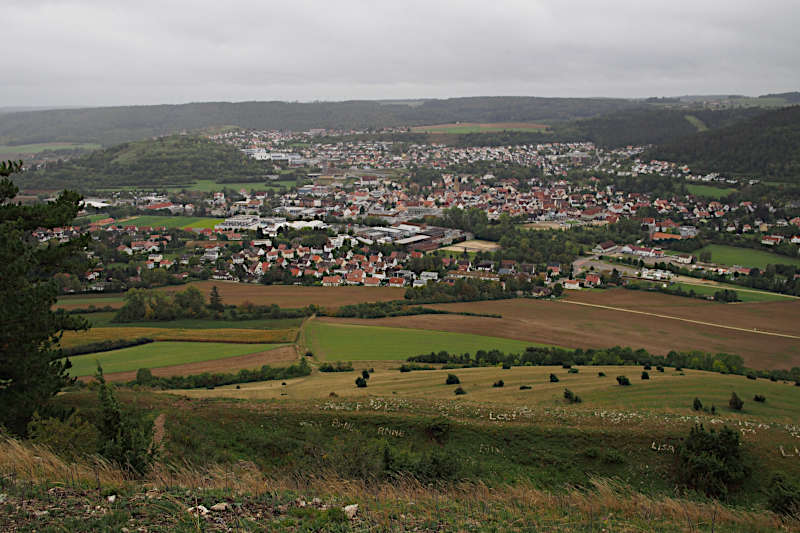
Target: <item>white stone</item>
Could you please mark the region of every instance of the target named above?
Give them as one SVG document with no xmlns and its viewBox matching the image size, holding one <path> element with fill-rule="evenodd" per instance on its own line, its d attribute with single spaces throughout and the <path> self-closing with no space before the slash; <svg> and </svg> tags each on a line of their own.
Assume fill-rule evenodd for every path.
<svg viewBox="0 0 800 533">
<path fill-rule="evenodd" d="M 358 504 L 352 504 L 344 507 L 343 508 L 343 512 L 344 510 L 346 516 L 350 519 L 354 519 L 358 511 Z"/>
</svg>

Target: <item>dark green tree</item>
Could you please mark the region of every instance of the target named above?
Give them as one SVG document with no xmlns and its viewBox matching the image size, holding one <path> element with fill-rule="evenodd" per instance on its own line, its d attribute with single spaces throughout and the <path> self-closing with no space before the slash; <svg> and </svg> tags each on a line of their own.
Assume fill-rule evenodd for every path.
<svg viewBox="0 0 800 533">
<path fill-rule="evenodd" d="M 224 311 L 224 305 L 221 297 L 219 293 L 216 285 L 212 287 L 209 299 L 209 308 L 216 311 Z"/>
<path fill-rule="evenodd" d="M 77 214 L 81 198 L 77 193 L 65 191 L 52 202 L 27 206 L 13 201 L 19 190 L 7 176 L 22 170 L 21 162 L 0 162 L 0 306 L 3 316 L 0 326 L 0 424 L 16 434 L 24 434 L 28 423 L 37 411 L 44 416 L 49 401 L 61 388 L 72 381 L 67 372 L 71 365 L 63 356 L 59 344 L 62 331 L 86 329 L 88 325 L 85 320 L 51 308 L 56 302 L 58 291 L 54 275 L 61 272 L 79 272 L 85 264 L 85 257 L 81 252 L 87 244 L 87 237 L 77 238 L 65 243 L 40 244 L 31 234 L 38 228 L 51 228 L 69 225 Z"/>
</svg>

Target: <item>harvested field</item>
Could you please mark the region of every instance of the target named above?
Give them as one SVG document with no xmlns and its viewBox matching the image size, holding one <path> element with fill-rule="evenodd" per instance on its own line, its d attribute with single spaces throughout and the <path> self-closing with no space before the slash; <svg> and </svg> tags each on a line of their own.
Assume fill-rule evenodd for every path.
<svg viewBox="0 0 800 533">
<path fill-rule="evenodd" d="M 185 376 L 206 373 L 229 373 L 244 369 L 257 369 L 264 365 L 277 366 L 287 366 L 297 360 L 297 354 L 294 346 L 283 346 L 278 348 L 244 355 L 220 359 L 160 367 L 151 369 L 152 374 L 157 377 Z M 130 381 L 135 379 L 136 371 L 105 373 L 106 379 L 110 381 Z M 81 380 L 86 381 L 93 379 L 85 375 Z"/>
<path fill-rule="evenodd" d="M 352 286 L 338 287 L 304 286 L 274 285 L 270 286 L 220 281 L 201 281 L 185 285 L 165 287 L 158 290 L 177 291 L 185 290 L 189 286 L 194 286 L 208 296 L 213 286 L 217 286 L 224 303 L 239 305 L 247 301 L 257 305 L 266 305 L 275 304 L 281 307 L 294 308 L 315 304 L 321 307 L 331 307 L 368 302 L 399 300 L 404 298 L 405 290 L 401 288 Z"/>
<path fill-rule="evenodd" d="M 652 316 L 627 313 L 617 310 L 571 304 L 564 302 L 515 299 L 505 300 L 436 305 L 432 307 L 448 310 L 500 314 L 503 319 L 450 315 L 422 315 L 371 320 L 355 319 L 335 319 L 336 322 L 457 332 L 500 337 L 575 348 L 599 348 L 619 345 L 645 349 L 657 354 L 666 354 L 669 350 L 737 353 L 743 357 L 747 366 L 760 369 L 787 368 L 800 365 L 800 339 L 769 336 L 752 331 L 727 329 Z M 665 295 L 644 294 L 621 290 L 620 291 L 586 292 L 569 296 L 570 301 L 587 301 L 596 298 L 600 305 L 614 306 L 727 325 L 748 324 L 744 329 L 765 325 L 764 330 L 797 334 L 796 327 L 791 330 L 792 317 L 797 317 L 800 303 L 718 304 Z"/>
<path fill-rule="evenodd" d="M 444 251 L 461 252 L 471 252 L 494 251 L 501 249 L 500 245 L 494 242 L 481 240 L 471 240 L 467 241 L 461 242 L 439 249 Z"/>
<path fill-rule="evenodd" d="M 261 344 L 294 342 L 298 329 L 288 329 L 266 330 L 225 328 L 215 329 L 191 329 L 140 327 L 101 327 L 82 332 L 65 332 L 61 342 L 62 347 L 73 347 L 107 340 L 149 338 L 159 341 L 183 341 L 246 344 L 263 343 Z"/>
</svg>

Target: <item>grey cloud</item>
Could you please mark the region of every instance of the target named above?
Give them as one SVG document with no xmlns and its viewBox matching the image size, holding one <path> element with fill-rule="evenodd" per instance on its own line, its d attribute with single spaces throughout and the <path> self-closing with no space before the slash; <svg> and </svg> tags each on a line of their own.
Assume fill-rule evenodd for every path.
<svg viewBox="0 0 800 533">
<path fill-rule="evenodd" d="M 758 93 L 800 89 L 800 38 L 793 26 L 800 17 L 800 4 L 792 1 L 698 0 L 647 1 L 591 0 L 477 2 L 472 0 L 385 2 L 351 0 L 325 1 L 178 1 L 5 0 L 4 53 L 1 66 L 13 76 L 0 85 L 0 105 L 106 105 L 221 100 L 284 99 L 290 100 L 441 97 L 474 95 L 637 96 L 712 93 Z"/>
</svg>

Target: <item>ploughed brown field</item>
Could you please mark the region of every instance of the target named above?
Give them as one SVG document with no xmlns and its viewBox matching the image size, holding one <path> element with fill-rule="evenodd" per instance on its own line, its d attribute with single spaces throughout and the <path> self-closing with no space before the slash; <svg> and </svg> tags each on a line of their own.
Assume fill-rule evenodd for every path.
<svg viewBox="0 0 800 533">
<path fill-rule="evenodd" d="M 280 348 L 246 355 L 206 361 L 161 367 L 151 369 L 152 375 L 159 377 L 184 376 L 206 373 L 234 373 L 242 369 L 258 369 L 264 365 L 277 366 L 287 366 L 297 360 L 298 357 L 294 346 L 286 346 Z M 122 382 L 135 380 L 137 371 L 107 373 L 104 377 L 110 381 Z M 87 382 L 93 380 L 93 376 L 85 376 L 78 379 Z"/>
<path fill-rule="evenodd" d="M 659 294 L 620 290 L 570 293 L 566 302 L 518 299 L 434 305 L 430 307 L 455 311 L 500 314 L 503 319 L 450 315 L 421 315 L 370 320 L 321 318 L 328 321 L 459 332 L 503 337 L 575 348 L 600 348 L 618 345 L 645 349 L 657 354 L 665 354 L 671 350 L 685 351 L 698 350 L 715 353 L 722 352 L 739 354 L 744 358 L 746 366 L 762 369 L 787 368 L 800 365 L 800 339 L 760 334 L 760 330 L 798 336 L 797 319 L 800 314 L 800 301 L 736 304 L 723 304 Z M 742 330 L 692 323 L 684 321 L 575 304 L 570 301 L 634 310 L 734 327 Z"/>
<path fill-rule="evenodd" d="M 294 308 L 315 304 L 321 307 L 335 307 L 366 302 L 400 300 L 404 298 L 405 290 L 401 288 L 352 286 L 334 287 L 275 285 L 267 286 L 263 285 L 216 281 L 201 281 L 183 285 L 166 287 L 158 290 L 177 291 L 184 290 L 190 285 L 196 287 L 207 296 L 210 292 L 213 286 L 217 287 L 224 303 L 240 305 L 247 301 L 257 305 L 266 305 L 275 304 L 281 307 Z"/>
<path fill-rule="evenodd" d="M 156 290 L 175 291 L 183 291 L 191 285 L 196 287 L 207 296 L 216 285 L 224 303 L 239 305 L 247 301 L 257 305 L 266 305 L 275 304 L 281 307 L 292 308 L 304 307 L 313 304 L 323 307 L 336 308 L 340 306 L 368 302 L 399 300 L 404 299 L 405 289 L 399 288 L 383 287 L 344 286 L 340 287 L 304 286 L 274 285 L 270 286 L 220 281 L 201 281 L 183 285 L 178 285 L 159 288 Z M 92 302 L 87 301 L 95 295 L 81 295 L 80 299 L 76 298 L 74 303 L 68 298 L 64 298 L 59 302 L 58 307 L 66 309 L 87 308 Z M 122 295 L 110 295 L 98 295 L 92 299 L 97 299 L 96 306 L 102 307 L 107 305 L 115 309 L 122 307 L 123 301 L 106 301 L 111 296 L 120 299 Z"/>
</svg>

